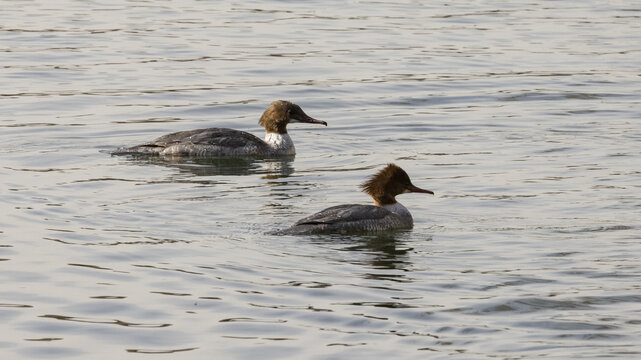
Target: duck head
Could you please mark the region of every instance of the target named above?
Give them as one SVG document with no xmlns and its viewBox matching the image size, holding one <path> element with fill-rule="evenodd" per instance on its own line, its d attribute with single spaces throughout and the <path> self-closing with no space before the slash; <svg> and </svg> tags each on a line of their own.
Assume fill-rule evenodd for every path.
<svg viewBox="0 0 641 360">
<path fill-rule="evenodd" d="M 273 102 L 272 102 L 262 115 L 258 123 L 265 128 L 266 132 L 271 133 L 287 134 L 287 129 L 286 128 L 287 124 L 296 122 L 328 125 L 325 121 L 317 120 L 309 116 L 297 105 L 291 102 L 283 100 L 278 100 Z"/>
<path fill-rule="evenodd" d="M 394 164 L 389 164 L 361 185 L 361 189 L 366 193 L 372 197 L 377 206 L 382 206 L 396 203 L 395 196 L 406 193 L 419 193 L 434 194 L 432 191 L 419 188 L 413 185 L 407 173 L 401 168 Z"/>
</svg>

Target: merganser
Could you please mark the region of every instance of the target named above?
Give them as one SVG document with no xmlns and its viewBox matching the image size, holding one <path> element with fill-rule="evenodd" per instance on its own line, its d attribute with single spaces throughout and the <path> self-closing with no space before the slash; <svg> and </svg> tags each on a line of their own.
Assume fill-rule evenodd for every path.
<svg viewBox="0 0 641 360">
<path fill-rule="evenodd" d="M 247 132 L 225 128 L 209 128 L 171 133 L 160 137 L 150 142 L 127 148 L 119 148 L 111 153 L 115 155 L 134 154 L 187 156 L 204 157 L 229 156 L 266 156 L 295 155 L 295 148 L 286 128 L 287 124 L 296 122 L 320 124 L 327 126 L 327 122 L 314 119 L 309 116 L 297 105 L 288 101 L 279 100 L 271 103 L 259 119 L 259 124 L 265 128 L 266 133 L 264 141 Z"/>
<path fill-rule="evenodd" d="M 349 204 L 334 206 L 302 219 L 297 222 L 290 228 L 276 232 L 277 234 L 290 235 L 330 233 L 376 232 L 397 229 L 408 229 L 413 227 L 413 220 L 409 210 L 395 200 L 396 195 L 413 192 L 418 193 L 435 194 L 431 191 L 419 188 L 413 185 L 407 173 L 397 165 L 389 164 L 361 185 L 362 190 L 373 198 L 375 205 L 367 205 Z"/>
</svg>

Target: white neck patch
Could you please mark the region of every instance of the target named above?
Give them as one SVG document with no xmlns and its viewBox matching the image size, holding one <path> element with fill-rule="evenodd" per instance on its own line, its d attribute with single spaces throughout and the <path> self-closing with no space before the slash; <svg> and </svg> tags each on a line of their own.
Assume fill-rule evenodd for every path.
<svg viewBox="0 0 641 360">
<path fill-rule="evenodd" d="M 295 148 L 293 142 L 291 138 L 288 134 L 284 134 L 268 132 L 265 136 L 265 141 L 272 149 L 280 154 L 292 155 L 295 154 Z"/>
</svg>

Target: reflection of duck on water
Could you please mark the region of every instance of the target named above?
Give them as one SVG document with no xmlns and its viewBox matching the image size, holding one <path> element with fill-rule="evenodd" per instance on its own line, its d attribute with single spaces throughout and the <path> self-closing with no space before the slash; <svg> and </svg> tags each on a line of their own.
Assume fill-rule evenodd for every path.
<svg viewBox="0 0 641 360">
<path fill-rule="evenodd" d="M 234 156 L 270 156 L 295 155 L 294 145 L 286 129 L 287 124 L 297 122 L 328 125 L 325 121 L 317 120 L 309 116 L 297 105 L 287 101 L 279 100 L 270 104 L 261 117 L 258 123 L 266 129 L 265 141 L 249 133 L 237 130 L 222 128 L 211 128 L 177 132 L 162 136 L 150 142 L 127 148 L 120 148 L 112 152 L 113 155 L 137 154 L 146 155 L 188 156 L 201 157 Z"/>
<path fill-rule="evenodd" d="M 360 232 L 370 232 L 409 228 L 413 228 L 413 220 L 409 211 L 394 198 L 398 195 L 411 192 L 433 194 L 432 191 L 422 189 L 414 186 L 406 172 L 395 164 L 389 164 L 363 184 L 362 189 L 373 198 L 375 205 L 364 205 L 350 204 L 334 206 L 300 220 L 289 228 L 276 233 L 281 234 L 293 234 L 341 233 Z"/>
<path fill-rule="evenodd" d="M 387 231 L 389 232 L 351 234 L 353 235 L 336 234 L 317 236 L 310 239 L 314 243 L 319 243 L 334 248 L 338 247 L 342 251 L 362 253 L 358 256 L 348 255 L 342 260 L 339 255 L 335 254 L 333 259 L 339 262 L 345 261 L 349 263 L 363 265 L 373 269 L 404 269 L 411 265 L 409 254 L 414 248 L 407 246 L 407 242 L 411 240 L 411 233 L 406 231 Z M 381 272 L 379 273 L 364 273 L 364 277 L 375 279 L 389 279 L 400 280 L 406 276 L 396 273 Z"/>
<path fill-rule="evenodd" d="M 159 165 L 177 169 L 182 173 L 188 174 L 192 176 L 236 176 L 258 174 L 262 174 L 267 178 L 276 178 L 287 177 L 294 172 L 293 163 L 294 156 L 287 156 L 267 159 L 263 159 L 252 157 L 228 157 L 206 158 L 159 157 L 139 156 L 135 156 L 126 160 L 142 165 Z"/>
</svg>

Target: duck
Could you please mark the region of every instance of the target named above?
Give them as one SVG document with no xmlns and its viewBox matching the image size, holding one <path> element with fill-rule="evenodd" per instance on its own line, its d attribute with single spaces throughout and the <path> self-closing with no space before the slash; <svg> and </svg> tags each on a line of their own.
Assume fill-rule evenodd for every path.
<svg viewBox="0 0 641 360">
<path fill-rule="evenodd" d="M 348 204 L 333 206 L 301 219 L 290 227 L 275 233 L 282 235 L 300 235 L 337 233 L 342 234 L 364 232 L 379 232 L 400 229 L 411 229 L 413 225 L 413 218 L 408 209 L 396 200 L 397 195 L 408 193 L 419 193 L 435 195 L 433 191 L 423 189 L 413 185 L 408 174 L 400 166 L 390 163 L 360 185 L 362 191 L 371 196 L 374 201 L 374 205 L 354 204 Z"/>
<path fill-rule="evenodd" d="M 271 103 L 263 113 L 258 122 L 266 131 L 264 141 L 253 134 L 242 131 L 225 128 L 207 128 L 176 132 L 159 137 L 154 140 L 131 147 L 123 147 L 113 151 L 111 155 L 148 155 L 171 156 L 206 157 L 233 156 L 280 156 L 295 155 L 295 149 L 294 144 L 287 131 L 287 125 L 291 123 L 298 123 L 321 124 L 327 126 L 326 122 L 312 118 L 303 111 L 300 106 L 285 100 L 278 100 Z"/>
</svg>

